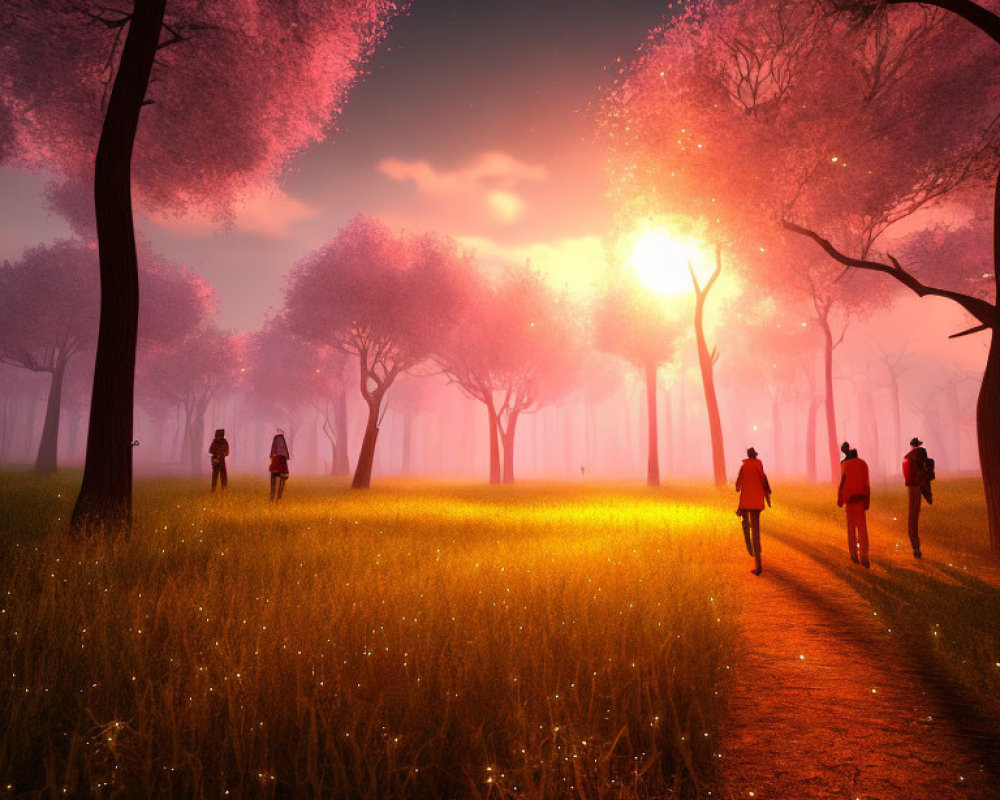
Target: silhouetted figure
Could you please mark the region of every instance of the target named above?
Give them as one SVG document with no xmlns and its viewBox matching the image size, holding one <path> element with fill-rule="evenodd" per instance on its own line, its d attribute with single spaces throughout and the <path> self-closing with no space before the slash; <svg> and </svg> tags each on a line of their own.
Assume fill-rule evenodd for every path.
<svg viewBox="0 0 1000 800">
<path fill-rule="evenodd" d="M 857 449 L 852 449 L 848 443 L 844 442 L 841 449 L 845 456 L 841 464 L 841 478 L 838 489 L 837 506 L 845 508 L 849 551 L 850 558 L 855 563 L 859 563 L 866 568 L 870 568 L 866 513 L 870 506 L 870 492 L 869 469 L 867 463 L 858 457 Z"/>
<path fill-rule="evenodd" d="M 225 437 L 225 429 L 217 429 L 208 451 L 210 455 L 212 469 L 211 490 L 214 494 L 218 483 L 221 491 L 227 490 L 228 482 L 226 459 L 230 452 L 229 444 Z"/>
<path fill-rule="evenodd" d="M 284 436 L 283 431 L 279 429 L 272 441 L 269 466 L 270 480 L 270 502 L 274 503 L 281 500 L 285 484 L 289 476 L 288 468 L 289 452 Z"/>
<path fill-rule="evenodd" d="M 931 482 L 934 478 L 934 461 L 928 457 L 926 449 L 922 447 L 923 442 L 915 436 L 910 442 L 911 449 L 903 458 L 903 470 L 904 482 L 908 489 L 908 534 L 915 558 L 922 558 L 919 534 L 919 517 L 922 498 L 926 498 L 929 505 L 933 502 Z"/>
<path fill-rule="evenodd" d="M 766 505 L 770 506 L 771 489 L 762 465 L 754 448 L 750 447 L 747 451 L 747 458 L 743 460 L 737 479 L 735 488 L 740 494 L 739 506 L 736 513 L 741 519 L 748 550 L 755 560 L 755 567 L 751 572 L 759 576 L 762 572 L 760 532 L 760 514 Z"/>
</svg>

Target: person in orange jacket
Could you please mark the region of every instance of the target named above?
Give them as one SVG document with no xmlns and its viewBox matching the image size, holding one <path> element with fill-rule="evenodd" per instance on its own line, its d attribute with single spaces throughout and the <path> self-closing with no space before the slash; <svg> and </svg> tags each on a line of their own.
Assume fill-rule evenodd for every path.
<svg viewBox="0 0 1000 800">
<path fill-rule="evenodd" d="M 858 457 L 857 450 L 851 448 L 848 442 L 843 442 L 841 449 L 845 456 L 841 464 L 841 478 L 838 489 L 837 505 L 845 509 L 850 560 L 870 569 L 869 554 L 869 543 L 867 530 L 866 513 L 870 506 L 870 492 L 869 469 L 867 463 Z"/>
<path fill-rule="evenodd" d="M 740 494 L 739 506 L 736 513 L 742 518 L 745 536 L 749 527 L 748 547 L 755 560 L 755 568 L 750 572 L 759 576 L 762 572 L 760 532 L 760 514 L 766 505 L 770 507 L 771 489 L 761 461 L 757 457 L 757 451 L 751 446 L 747 451 L 747 458 L 743 460 L 736 482 L 735 488 Z"/>
</svg>

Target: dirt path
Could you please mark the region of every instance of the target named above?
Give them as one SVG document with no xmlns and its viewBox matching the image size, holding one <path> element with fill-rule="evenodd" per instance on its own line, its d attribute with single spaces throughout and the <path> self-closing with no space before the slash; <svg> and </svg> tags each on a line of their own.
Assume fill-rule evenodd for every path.
<svg viewBox="0 0 1000 800">
<path fill-rule="evenodd" d="M 722 744 L 723 797 L 763 800 L 831 800 L 835 798 L 893 800 L 974 800 L 1000 797 L 1000 746 L 997 721 L 980 717 L 981 711 L 925 667 L 849 587 L 806 556 L 771 539 L 765 542 L 765 574 L 757 580 L 745 569 L 747 583 L 742 624 L 749 648 L 734 687 L 732 728 Z"/>
</svg>

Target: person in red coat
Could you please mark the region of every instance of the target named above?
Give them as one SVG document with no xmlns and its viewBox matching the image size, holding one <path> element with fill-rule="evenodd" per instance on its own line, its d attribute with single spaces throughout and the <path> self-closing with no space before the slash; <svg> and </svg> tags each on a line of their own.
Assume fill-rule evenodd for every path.
<svg viewBox="0 0 1000 800">
<path fill-rule="evenodd" d="M 279 429 L 273 439 L 270 454 L 269 468 L 270 478 L 270 502 L 274 503 L 282 499 L 285 484 L 289 476 L 288 463 L 290 456 L 283 432 Z"/>
<path fill-rule="evenodd" d="M 859 563 L 866 568 L 870 568 L 866 513 L 870 506 L 870 493 L 869 469 L 866 462 L 858 457 L 857 450 L 850 447 L 849 443 L 844 442 L 841 449 L 845 456 L 841 464 L 841 478 L 838 489 L 837 505 L 845 509 L 850 559 L 855 563 Z"/>
<path fill-rule="evenodd" d="M 751 572 L 759 576 L 762 572 L 760 532 L 760 514 L 766 505 L 770 506 L 771 489 L 761 461 L 757 457 L 757 451 L 751 446 L 747 451 L 747 458 L 743 460 L 737 479 L 735 488 L 740 494 L 739 506 L 736 513 L 742 518 L 745 534 L 749 527 L 750 549 L 755 560 L 755 567 Z"/>
</svg>

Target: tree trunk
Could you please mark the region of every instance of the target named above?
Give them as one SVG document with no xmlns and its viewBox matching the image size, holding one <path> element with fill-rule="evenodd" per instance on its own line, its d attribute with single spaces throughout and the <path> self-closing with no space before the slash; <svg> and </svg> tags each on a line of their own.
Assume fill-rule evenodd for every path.
<svg viewBox="0 0 1000 800">
<path fill-rule="evenodd" d="M 336 432 L 332 455 L 332 474 L 336 476 L 345 476 L 350 474 L 348 443 L 348 426 L 346 392 L 342 389 L 334 395 L 334 424 Z"/>
<path fill-rule="evenodd" d="M 166 0 L 146 0 L 134 3 L 127 34 L 108 103 L 95 162 L 95 206 L 100 266 L 101 308 L 83 482 L 72 514 L 72 525 L 77 531 L 92 523 L 123 524 L 130 530 L 132 519 L 132 455 L 134 377 L 139 301 L 138 275 L 131 202 L 131 160 L 136 131 L 160 37 Z"/>
<path fill-rule="evenodd" d="M 647 486 L 656 487 L 660 485 L 658 445 L 657 404 L 656 389 L 657 364 L 647 363 L 645 368 L 647 418 L 648 422 L 647 427 L 648 436 L 647 441 L 648 460 L 647 465 Z"/>
<path fill-rule="evenodd" d="M 503 432 L 502 439 L 504 459 L 503 462 L 503 484 L 514 484 L 514 448 L 518 415 L 513 412 L 508 418 L 507 429 Z"/>
<path fill-rule="evenodd" d="M 987 507 L 989 536 L 991 553 L 995 559 L 1000 559 L 1000 330 L 994 328 L 986 367 L 983 377 L 977 405 L 977 435 L 980 463 Z"/>
<path fill-rule="evenodd" d="M 726 485 L 724 446 L 719 407 L 714 382 L 714 355 L 709 351 L 704 333 L 703 314 L 706 299 L 712 284 L 721 271 L 721 247 L 717 244 L 715 249 L 716 259 L 716 269 L 712 277 L 702 291 L 695 283 L 696 293 L 695 326 L 697 346 L 710 429 L 714 481 L 716 486 L 721 487 Z"/>
<path fill-rule="evenodd" d="M 898 381 L 894 373 L 891 378 L 890 385 L 891 398 L 893 415 L 893 429 L 894 439 L 892 447 L 892 452 L 895 457 L 895 468 L 899 469 L 901 462 L 901 453 L 905 451 L 902 439 L 900 394 Z"/>
<path fill-rule="evenodd" d="M 372 472 L 376 443 L 379 431 L 378 419 L 381 402 L 381 395 L 376 395 L 368 403 L 368 418 L 352 484 L 352 488 L 359 489 L 370 488 Z"/>
<path fill-rule="evenodd" d="M 45 475 L 57 472 L 57 458 L 62 389 L 66 365 L 65 359 L 59 356 L 51 375 L 51 380 L 44 423 L 34 470 L 36 474 Z"/>
<path fill-rule="evenodd" d="M 498 486 L 501 482 L 501 473 L 500 452 L 497 417 L 492 401 L 486 404 L 488 414 L 489 434 L 489 455 L 490 459 L 489 468 L 489 484 Z"/>
<path fill-rule="evenodd" d="M 831 480 L 835 482 L 839 480 L 840 470 L 839 446 L 837 438 L 833 378 L 833 352 L 834 346 L 832 333 L 827 315 L 819 316 L 819 322 L 824 334 L 824 383 L 827 439 L 831 472 Z"/>
</svg>

